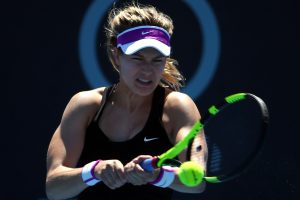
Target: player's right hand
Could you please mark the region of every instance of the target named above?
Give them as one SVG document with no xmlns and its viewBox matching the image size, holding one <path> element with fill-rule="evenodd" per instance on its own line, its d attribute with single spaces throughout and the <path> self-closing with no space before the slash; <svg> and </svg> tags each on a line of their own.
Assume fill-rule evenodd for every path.
<svg viewBox="0 0 300 200">
<path fill-rule="evenodd" d="M 124 173 L 124 167 L 122 163 L 118 160 L 101 160 L 95 168 L 94 173 L 95 171 L 95 176 L 99 179 L 103 181 L 103 183 L 111 189 L 115 189 L 120 187 L 124 185 L 127 181 L 126 177 Z"/>
</svg>

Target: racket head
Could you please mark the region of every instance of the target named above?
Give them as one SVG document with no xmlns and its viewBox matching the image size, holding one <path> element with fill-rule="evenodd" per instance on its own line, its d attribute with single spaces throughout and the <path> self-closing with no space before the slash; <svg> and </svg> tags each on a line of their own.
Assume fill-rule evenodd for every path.
<svg viewBox="0 0 300 200">
<path fill-rule="evenodd" d="M 264 101 L 260 98 L 250 93 L 239 93 L 226 97 L 223 101 L 216 105 L 211 106 L 202 119 L 203 121 L 205 134 L 207 139 L 208 151 L 208 160 L 205 181 L 212 183 L 219 183 L 228 181 L 236 178 L 247 171 L 252 166 L 259 155 L 263 147 L 267 132 L 267 128 L 269 123 L 269 111 Z M 191 146 L 190 143 L 188 152 L 190 152 Z"/>
</svg>

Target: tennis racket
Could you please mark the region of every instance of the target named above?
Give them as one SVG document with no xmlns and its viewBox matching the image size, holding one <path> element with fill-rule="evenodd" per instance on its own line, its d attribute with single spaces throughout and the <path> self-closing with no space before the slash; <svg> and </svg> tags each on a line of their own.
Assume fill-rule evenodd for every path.
<svg viewBox="0 0 300 200">
<path fill-rule="evenodd" d="M 186 137 L 166 152 L 153 158 L 144 160 L 141 164 L 142 168 L 147 171 L 151 171 L 164 165 L 171 165 L 180 167 L 184 166 L 180 161 L 175 159 L 182 151 L 188 148 L 188 159 L 190 159 L 189 155 L 191 151 L 193 140 L 197 134 L 202 134 L 204 129 L 208 148 L 208 160 L 206 174 L 200 182 L 204 180 L 211 183 L 219 183 L 231 180 L 239 176 L 249 169 L 259 155 L 261 151 L 266 137 L 267 129 L 269 122 L 269 111 L 264 101 L 256 95 L 249 93 L 237 93 L 226 97 L 219 103 L 211 106 L 203 116 L 200 121 L 196 122 Z"/>
</svg>

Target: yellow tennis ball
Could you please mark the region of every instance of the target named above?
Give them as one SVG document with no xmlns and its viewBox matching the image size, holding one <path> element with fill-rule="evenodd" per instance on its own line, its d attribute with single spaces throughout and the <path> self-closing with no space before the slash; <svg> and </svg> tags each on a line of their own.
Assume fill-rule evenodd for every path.
<svg viewBox="0 0 300 200">
<path fill-rule="evenodd" d="M 178 174 L 180 181 L 185 185 L 189 187 L 193 187 L 198 185 L 202 182 L 204 175 L 204 169 L 198 164 L 192 161 L 189 161 L 185 162 L 180 166 Z"/>
</svg>

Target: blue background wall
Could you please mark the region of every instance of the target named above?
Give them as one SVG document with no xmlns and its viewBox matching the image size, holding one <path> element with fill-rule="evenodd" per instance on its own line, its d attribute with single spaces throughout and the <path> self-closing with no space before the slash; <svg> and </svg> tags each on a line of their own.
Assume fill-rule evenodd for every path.
<svg viewBox="0 0 300 200">
<path fill-rule="evenodd" d="M 299 79 L 298 75 L 299 61 L 299 2 L 295 0 L 258 0 L 250 1 L 228 0 L 198 0 L 198 4 L 205 5 L 207 9 L 197 8 L 200 12 L 209 11 L 201 17 L 187 5 L 197 2 L 176 0 L 152 1 L 148 0 L 139 2 L 151 2 L 174 19 L 175 29 L 173 40 L 173 54 L 180 64 L 180 69 L 191 81 L 199 67 L 206 68 L 205 72 L 198 73 L 203 79 L 196 80 L 201 85 L 208 84 L 194 97 L 200 109 L 205 108 L 212 102 L 229 94 L 242 91 L 252 92 L 263 98 L 268 105 L 271 113 L 271 125 L 269 131 L 270 136 L 267 141 L 262 155 L 250 172 L 234 181 L 218 185 L 210 185 L 205 193 L 200 195 L 186 195 L 178 194 L 176 198 L 181 199 L 300 199 L 299 188 L 299 152 L 298 103 Z M 107 4 L 105 0 L 85 1 L 45 1 L 30 0 L 26 1 L 5 1 L 2 5 L 2 22 L 1 33 L 2 37 L 1 70 L 1 173 L 2 178 L 1 199 L 45 199 L 44 186 L 46 167 L 46 154 L 49 141 L 60 120 L 64 108 L 72 95 L 78 91 L 91 89 L 93 80 L 87 77 L 81 51 L 86 50 L 79 44 L 84 22 L 92 6 L 100 3 Z M 94 46 L 97 57 L 97 64 L 102 66 L 101 74 L 107 79 L 107 83 L 114 81 L 116 77 L 105 56 L 102 27 L 103 23 L 100 19 Z M 203 82 L 204 77 L 209 78 L 209 69 L 215 69 L 211 75 L 211 79 Z M 194 91 L 195 84 L 188 82 L 189 92 Z M 206 27 L 202 26 L 209 19 L 215 19 L 216 25 L 211 20 Z M 215 30 L 209 33 L 215 35 L 206 35 L 208 30 Z M 206 67 L 200 64 L 207 60 Z"/>
</svg>

